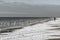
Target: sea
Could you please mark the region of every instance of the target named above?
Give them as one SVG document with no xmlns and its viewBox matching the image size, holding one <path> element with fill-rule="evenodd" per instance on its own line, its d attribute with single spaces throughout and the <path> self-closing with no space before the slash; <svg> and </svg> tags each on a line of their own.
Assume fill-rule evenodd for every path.
<svg viewBox="0 0 60 40">
<path fill-rule="evenodd" d="M 53 19 L 55 18 L 49 17 L 4 17 L 0 18 L 0 40 L 60 40 L 60 18 L 56 18 L 56 20 Z M 21 29 L 21 27 L 22 27 L 22 28 Z"/>
</svg>

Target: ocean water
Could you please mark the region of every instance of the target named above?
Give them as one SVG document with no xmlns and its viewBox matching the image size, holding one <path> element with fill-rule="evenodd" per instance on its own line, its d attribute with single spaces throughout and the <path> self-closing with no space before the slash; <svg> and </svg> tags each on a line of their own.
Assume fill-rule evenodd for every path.
<svg viewBox="0 0 60 40">
<path fill-rule="evenodd" d="M 0 17 L 0 27 L 2 28 L 3 27 L 7 27 L 16 26 L 20 26 L 30 25 L 31 22 L 32 24 L 40 22 L 40 21 L 45 19 L 49 19 L 49 17 Z M 24 25 L 22 25 L 22 24 L 23 24 Z"/>
<path fill-rule="evenodd" d="M 41 20 L 44 22 L 40 23 L 40 22 L 36 24 L 27 26 L 22 28 L 23 29 L 19 29 L 12 31 L 14 32 L 2 33 L 0 35 L 0 40 L 60 40 L 60 18 L 56 18 L 56 20 L 48 20 L 50 21 Z"/>
<path fill-rule="evenodd" d="M 17 25 L 17 29 L 20 25 L 20 27 L 30 26 L 38 23 L 43 23 L 40 21 L 47 19 L 49 20 L 51 18 L 47 17 L 0 17 L 0 29 L 11 28 L 15 28 Z"/>
</svg>

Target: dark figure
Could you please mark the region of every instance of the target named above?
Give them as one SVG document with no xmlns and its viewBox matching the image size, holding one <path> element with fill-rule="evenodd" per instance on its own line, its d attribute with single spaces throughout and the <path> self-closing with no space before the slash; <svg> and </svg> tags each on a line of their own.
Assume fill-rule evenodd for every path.
<svg viewBox="0 0 60 40">
<path fill-rule="evenodd" d="M 56 20 L 56 17 L 54 17 L 54 20 Z"/>
</svg>

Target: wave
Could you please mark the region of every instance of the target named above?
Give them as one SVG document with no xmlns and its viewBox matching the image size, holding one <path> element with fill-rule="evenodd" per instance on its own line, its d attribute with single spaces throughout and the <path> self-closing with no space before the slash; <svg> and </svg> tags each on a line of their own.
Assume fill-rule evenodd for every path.
<svg viewBox="0 0 60 40">
<path fill-rule="evenodd" d="M 13 33 L 8 33 L 8 35 L 2 35 L 4 36 L 0 35 L 1 39 L 2 40 L 9 40 L 7 39 L 12 40 L 59 40 L 60 36 L 60 30 L 56 28 L 59 28 L 60 26 L 60 18 L 57 18 L 55 21 L 53 20 L 47 22 L 35 24 L 35 25 L 25 27 L 21 29 L 18 29 L 12 32 Z M 4 33 L 3 32 L 3 34 L 4 34 Z"/>
</svg>

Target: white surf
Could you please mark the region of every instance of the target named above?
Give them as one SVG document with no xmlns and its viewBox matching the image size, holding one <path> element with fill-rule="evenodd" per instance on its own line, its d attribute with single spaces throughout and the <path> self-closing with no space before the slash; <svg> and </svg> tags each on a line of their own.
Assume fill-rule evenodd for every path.
<svg viewBox="0 0 60 40">
<path fill-rule="evenodd" d="M 60 38 L 60 36 L 57 35 L 60 35 L 60 31 L 55 29 L 60 27 L 60 18 L 57 18 L 54 22 L 54 20 L 43 23 L 41 23 L 31 26 L 25 27 L 22 29 L 17 30 L 11 33 L 8 33 L 8 35 L 0 35 L 0 40 L 42 40 L 53 39 Z"/>
</svg>

